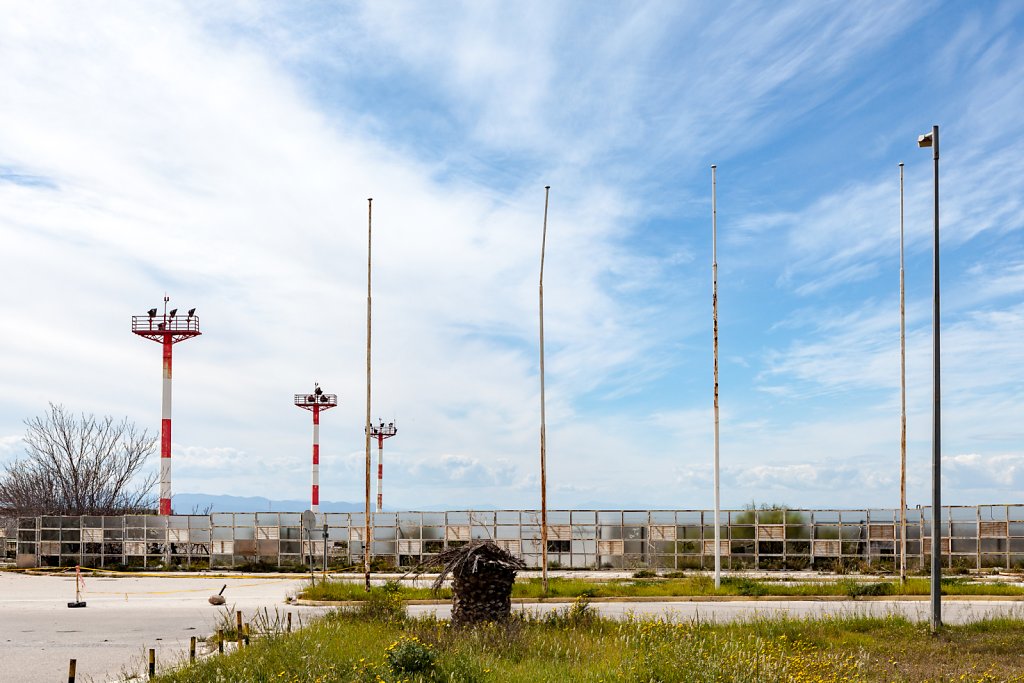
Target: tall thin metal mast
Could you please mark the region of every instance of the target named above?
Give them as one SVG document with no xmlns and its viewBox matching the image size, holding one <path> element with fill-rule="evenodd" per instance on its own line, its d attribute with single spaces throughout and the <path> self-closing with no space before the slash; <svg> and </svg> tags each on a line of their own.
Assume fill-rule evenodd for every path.
<svg viewBox="0 0 1024 683">
<path fill-rule="evenodd" d="M 372 299 L 371 294 L 372 242 L 372 198 L 368 198 L 368 256 L 367 279 L 367 336 L 366 359 L 366 407 L 365 430 L 365 486 L 364 541 L 364 568 L 365 590 L 370 591 L 370 557 L 372 542 L 372 533 L 370 500 L 371 494 L 371 322 Z"/>
<path fill-rule="evenodd" d="M 901 369 L 901 437 L 900 506 L 900 578 L 901 584 L 906 584 L 906 551 L 907 547 L 906 530 L 906 511 L 907 507 L 906 492 L 906 439 L 907 429 L 906 406 L 906 372 L 905 349 L 905 290 L 904 267 L 904 165 L 901 161 L 899 165 L 900 175 L 900 270 L 899 274 L 900 294 L 900 347 Z"/>
<path fill-rule="evenodd" d="M 546 493 L 546 424 L 545 401 L 544 333 L 543 281 L 549 194 L 550 186 L 545 186 L 545 201 L 539 283 L 539 323 L 540 381 L 541 415 L 540 443 L 541 489 L 541 533 L 542 555 L 542 588 L 545 595 L 548 591 L 548 580 L 547 539 L 548 535 Z"/>
<path fill-rule="evenodd" d="M 720 505 L 719 452 L 719 378 L 718 355 L 718 312 L 717 289 L 717 221 L 716 198 L 716 171 L 717 167 L 714 163 L 711 167 L 712 178 L 713 257 L 712 261 L 713 291 L 714 400 L 714 535 L 715 551 L 714 555 L 715 569 L 714 577 L 716 590 L 720 587 L 721 573 Z"/>
</svg>

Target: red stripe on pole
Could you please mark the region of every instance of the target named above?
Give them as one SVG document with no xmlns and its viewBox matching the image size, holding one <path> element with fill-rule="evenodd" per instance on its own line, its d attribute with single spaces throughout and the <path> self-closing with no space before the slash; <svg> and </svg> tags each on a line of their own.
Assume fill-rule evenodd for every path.
<svg viewBox="0 0 1024 683">
<path fill-rule="evenodd" d="M 382 463 L 378 463 L 378 479 L 382 479 L 382 474 L 383 468 Z"/>
<path fill-rule="evenodd" d="M 319 504 L 319 485 L 312 485 L 312 503 L 314 506 Z"/>
<path fill-rule="evenodd" d="M 161 422 L 161 445 L 160 454 L 161 458 L 171 458 L 171 419 L 163 419 Z"/>
<path fill-rule="evenodd" d="M 313 463 L 314 465 L 319 464 L 319 444 L 313 444 L 313 452 L 312 450 Z"/>
</svg>

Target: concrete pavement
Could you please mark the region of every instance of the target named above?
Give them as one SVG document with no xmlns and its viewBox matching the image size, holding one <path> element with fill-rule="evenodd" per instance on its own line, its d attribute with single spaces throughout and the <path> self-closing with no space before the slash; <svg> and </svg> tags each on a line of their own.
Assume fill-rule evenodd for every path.
<svg viewBox="0 0 1024 683">
<path fill-rule="evenodd" d="M 66 604 L 75 597 L 75 576 L 0 573 L 0 683 L 27 683 L 66 680 L 69 658 L 78 659 L 78 680 L 100 683 L 119 679 L 119 673 L 142 671 L 148 648 L 156 648 L 158 671 L 187 654 L 190 635 L 201 639 L 213 632 L 224 618 L 225 610 L 208 604 L 207 598 L 226 584 L 227 609 L 241 609 L 247 621 L 256 610 L 268 609 L 271 617 L 292 612 L 295 628 L 330 608 L 286 605 L 285 598 L 299 591 L 308 577 L 297 575 L 279 577 L 251 576 L 232 578 L 198 575 L 176 576 L 85 576 L 84 609 L 69 609 Z M 912 619 L 927 620 L 929 605 L 925 600 L 760 600 L 689 601 L 595 602 L 591 606 L 602 616 L 621 618 L 628 615 L 719 621 L 779 616 L 805 617 L 841 614 L 904 615 Z M 996 615 L 1024 616 L 1024 603 L 1018 601 L 945 599 L 942 607 L 945 623 L 962 623 Z M 433 614 L 446 619 L 450 614 L 450 605 L 409 605 L 411 615 Z M 566 603 L 544 602 L 513 607 L 541 613 L 566 607 Z"/>
<path fill-rule="evenodd" d="M 0 577 L 0 639 L 0 683 L 22 683 L 67 680 L 69 659 L 77 658 L 78 680 L 101 682 L 116 680 L 122 671 L 141 671 L 149 648 L 155 648 L 158 669 L 187 654 L 190 637 L 206 638 L 223 618 L 225 608 L 210 605 L 207 600 L 225 584 L 226 608 L 241 609 L 246 620 L 258 609 L 267 608 L 272 618 L 276 608 L 280 613 L 293 612 L 294 627 L 325 609 L 289 607 L 284 601 L 304 584 L 303 578 L 272 579 L 262 578 L 212 578 L 116 577 L 84 576 L 86 608 L 70 609 L 66 604 L 75 598 L 75 577 L 2 573 Z"/>
</svg>

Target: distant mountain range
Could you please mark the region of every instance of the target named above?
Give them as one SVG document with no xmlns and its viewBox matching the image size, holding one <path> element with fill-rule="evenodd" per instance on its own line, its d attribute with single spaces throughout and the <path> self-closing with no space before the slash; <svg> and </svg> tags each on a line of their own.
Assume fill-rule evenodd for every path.
<svg viewBox="0 0 1024 683">
<path fill-rule="evenodd" d="M 172 507 L 176 514 L 204 514 L 209 507 L 209 512 L 301 512 L 310 508 L 310 500 L 273 500 L 258 496 L 250 497 L 188 493 L 173 494 Z M 364 503 L 320 501 L 320 512 L 358 512 L 364 509 Z"/>
<path fill-rule="evenodd" d="M 204 514 L 209 506 L 209 512 L 301 512 L 310 508 L 309 500 L 274 500 L 259 496 L 250 497 L 193 493 L 179 493 L 172 496 L 172 508 L 175 514 Z M 364 502 L 320 501 L 320 512 L 363 512 Z M 400 511 L 495 510 L 496 506 L 485 504 L 465 504 L 456 506 L 422 506 L 414 508 L 401 508 Z M 400 509 L 385 507 L 384 512 L 394 512 Z"/>
</svg>

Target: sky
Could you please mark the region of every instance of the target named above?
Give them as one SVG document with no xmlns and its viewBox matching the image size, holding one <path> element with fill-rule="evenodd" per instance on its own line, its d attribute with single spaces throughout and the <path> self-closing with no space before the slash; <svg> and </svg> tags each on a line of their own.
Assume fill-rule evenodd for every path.
<svg viewBox="0 0 1024 683">
<path fill-rule="evenodd" d="M 1024 5 L 1014 2 L 589 2 L 27 3 L 3 0 L 0 53 L 0 463 L 23 457 L 24 421 L 59 403 L 72 412 L 125 417 L 157 435 L 160 423 L 160 347 L 131 333 L 131 316 L 162 305 L 197 310 L 203 335 L 174 347 L 173 491 L 302 500 L 310 490 L 311 417 L 291 402 L 317 382 L 341 402 L 321 417 L 321 499 L 363 500 L 368 197 L 373 197 L 372 418 L 397 421 L 398 435 L 384 443 L 384 507 L 391 510 L 540 507 L 538 284 L 546 186 L 550 186 L 544 283 L 548 507 L 709 509 L 713 504 L 712 163 L 716 176 L 722 506 L 780 503 L 792 507 L 891 508 L 900 505 L 900 162 L 904 162 L 908 504 L 930 503 L 932 375 L 932 154 L 916 137 L 940 125 L 942 467 L 944 504 L 1021 503 L 1024 482 Z"/>
</svg>

